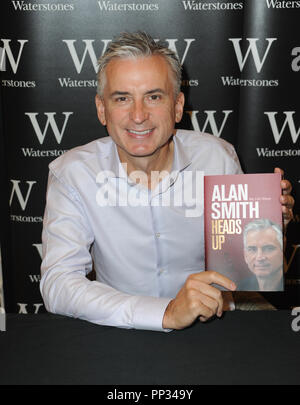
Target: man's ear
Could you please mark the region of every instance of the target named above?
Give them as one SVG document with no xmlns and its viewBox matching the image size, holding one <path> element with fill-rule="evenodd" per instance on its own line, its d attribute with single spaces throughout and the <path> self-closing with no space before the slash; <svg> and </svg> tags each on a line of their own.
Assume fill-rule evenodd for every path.
<svg viewBox="0 0 300 405">
<path fill-rule="evenodd" d="M 248 267 L 248 262 L 249 262 L 246 252 L 245 248 L 243 251 L 243 254 L 244 260 Z"/>
<path fill-rule="evenodd" d="M 185 100 L 184 94 L 181 91 L 176 98 L 175 107 L 175 122 L 178 123 L 181 121 L 183 113 L 183 111 Z"/>
<path fill-rule="evenodd" d="M 104 103 L 101 97 L 97 94 L 95 97 L 95 101 L 97 112 L 97 114 L 98 118 L 102 125 L 106 126 L 105 112 L 105 108 Z"/>
</svg>

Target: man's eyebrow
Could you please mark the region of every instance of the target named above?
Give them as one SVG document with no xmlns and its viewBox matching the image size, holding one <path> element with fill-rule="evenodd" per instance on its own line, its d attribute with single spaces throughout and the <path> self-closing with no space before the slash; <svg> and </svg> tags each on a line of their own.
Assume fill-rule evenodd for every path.
<svg viewBox="0 0 300 405">
<path fill-rule="evenodd" d="M 129 92 L 119 91 L 117 90 L 110 94 L 110 97 L 119 96 L 129 95 L 130 94 Z"/>
<path fill-rule="evenodd" d="M 156 89 L 148 90 L 145 94 L 147 95 L 156 93 L 160 93 L 164 94 L 166 93 L 163 89 L 159 88 L 154 88 Z"/>
<path fill-rule="evenodd" d="M 148 90 L 143 94 L 148 95 L 156 93 L 160 93 L 163 94 L 167 93 L 162 89 L 160 88 L 156 88 L 154 89 Z M 124 96 L 132 94 L 130 93 L 125 91 L 121 91 L 117 90 L 110 94 L 110 97 L 120 96 Z"/>
</svg>

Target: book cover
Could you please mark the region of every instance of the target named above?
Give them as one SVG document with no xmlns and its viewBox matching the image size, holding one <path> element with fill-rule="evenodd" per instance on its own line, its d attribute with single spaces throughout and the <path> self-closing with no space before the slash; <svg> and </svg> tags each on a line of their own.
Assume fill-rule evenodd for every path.
<svg viewBox="0 0 300 405">
<path fill-rule="evenodd" d="M 281 190 L 280 183 L 281 175 L 277 173 L 267 174 L 216 175 L 204 177 L 205 239 L 205 248 L 206 270 L 214 270 L 226 276 L 236 283 L 238 291 L 283 291 L 283 248 L 282 225 L 282 212 L 280 200 Z"/>
</svg>

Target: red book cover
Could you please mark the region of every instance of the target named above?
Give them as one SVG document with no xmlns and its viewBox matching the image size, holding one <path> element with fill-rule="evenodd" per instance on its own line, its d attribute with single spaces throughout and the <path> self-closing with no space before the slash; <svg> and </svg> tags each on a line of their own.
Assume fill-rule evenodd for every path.
<svg viewBox="0 0 300 405">
<path fill-rule="evenodd" d="M 239 291 L 283 291 L 283 248 L 282 225 L 282 213 L 280 200 L 281 190 L 280 183 L 281 175 L 276 173 L 268 174 L 216 175 L 204 177 L 204 193 L 205 199 L 204 203 L 205 221 L 205 248 L 206 270 L 214 270 L 224 275 L 235 282 Z"/>
</svg>

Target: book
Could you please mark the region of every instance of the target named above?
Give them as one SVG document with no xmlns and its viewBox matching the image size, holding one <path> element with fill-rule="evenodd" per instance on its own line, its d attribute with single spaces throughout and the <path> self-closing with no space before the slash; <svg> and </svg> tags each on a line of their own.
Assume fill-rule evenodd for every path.
<svg viewBox="0 0 300 405">
<path fill-rule="evenodd" d="M 282 212 L 280 200 L 281 190 L 280 184 L 281 175 L 277 173 L 269 173 L 265 174 L 215 175 L 204 177 L 205 249 L 206 270 L 214 270 L 233 280 L 237 286 L 237 291 L 283 291 L 283 248 L 282 225 Z"/>
</svg>

